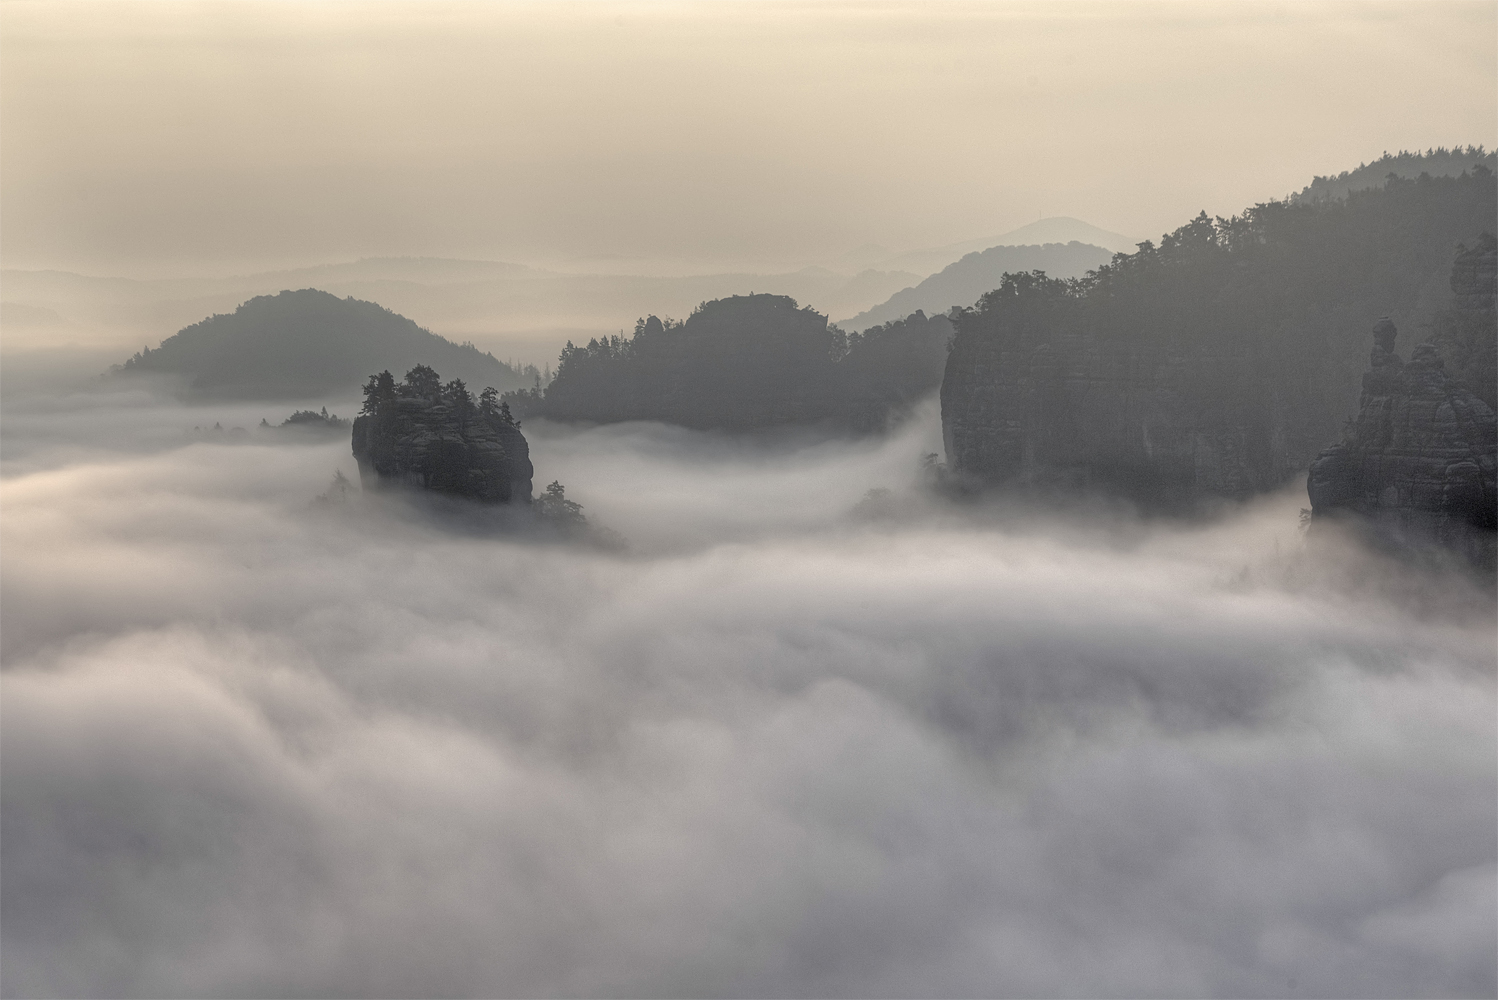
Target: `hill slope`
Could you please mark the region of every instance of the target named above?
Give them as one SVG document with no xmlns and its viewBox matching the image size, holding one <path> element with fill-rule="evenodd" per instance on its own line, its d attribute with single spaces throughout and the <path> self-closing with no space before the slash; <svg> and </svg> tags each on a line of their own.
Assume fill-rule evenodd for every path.
<svg viewBox="0 0 1498 1000">
<path fill-rule="evenodd" d="M 1498 154 L 1486 152 L 1482 146 L 1431 149 L 1423 153 L 1402 151 L 1393 155 L 1385 152 L 1380 159 L 1334 176 L 1316 176 L 1312 183 L 1290 199 L 1294 202 L 1307 202 L 1346 197 L 1350 192 L 1382 187 L 1391 173 L 1401 178 L 1414 179 L 1425 173 L 1435 177 L 1456 176 L 1480 164 L 1491 171 L 1498 172 Z"/>
<path fill-rule="evenodd" d="M 932 275 L 968 254 L 999 246 L 1023 246 L 1077 242 L 1103 248 L 1116 253 L 1133 253 L 1139 240 L 1106 230 L 1072 217 L 1047 217 L 1002 234 L 891 255 L 884 253 L 871 256 L 864 266 L 872 266 L 887 270 L 907 270 L 926 276 Z"/>
<path fill-rule="evenodd" d="M 215 315 L 181 330 L 154 350 L 142 351 L 114 370 L 114 375 L 161 374 L 180 376 L 185 396 L 201 399 L 305 399 L 340 395 L 353 397 L 369 374 L 383 370 L 404 371 L 421 363 L 462 379 L 477 390 L 490 385 L 502 391 L 523 386 L 526 377 L 471 345 L 453 343 L 372 302 L 337 297 L 313 288 L 251 298 L 230 314 Z"/>
<path fill-rule="evenodd" d="M 1498 191 L 1493 172 L 1481 166 L 1459 176 L 1400 179 L 1338 199 L 1261 204 L 1232 219 L 1197 219 L 1074 283 L 1014 274 L 973 308 L 954 315 L 956 331 L 942 387 L 943 425 L 949 464 L 960 474 L 982 483 L 1051 482 L 1116 488 L 1150 504 L 1187 502 L 1204 495 L 1239 497 L 1277 487 L 1304 468 L 1357 409 L 1372 325 L 1383 316 L 1415 336 L 1452 298 L 1451 272 L 1460 244 L 1476 247 L 1498 218 Z M 1478 350 L 1496 334 L 1490 326 L 1461 341 L 1476 383 L 1492 383 Z"/>
<path fill-rule="evenodd" d="M 919 310 L 932 315 L 947 313 L 952 307 L 966 307 L 975 303 L 980 296 L 998 286 L 1005 273 L 1041 270 L 1054 277 L 1063 278 L 1079 277 L 1108 263 L 1113 255 L 1107 248 L 1072 241 L 1065 244 L 1053 243 L 1036 246 L 995 246 L 966 256 L 916 285 L 902 290 L 883 303 L 838 324 L 850 330 L 861 330 L 908 316 Z"/>
<path fill-rule="evenodd" d="M 616 336 L 563 350 L 555 377 L 543 395 L 525 391 L 505 397 L 518 415 L 537 415 L 564 421 L 610 422 L 656 420 L 696 428 L 744 431 L 787 425 L 825 422 L 858 432 L 877 431 L 939 385 L 952 327 L 946 317 L 917 315 L 851 337 L 828 326 L 824 316 L 786 296 L 759 293 L 703 303 L 686 321 L 641 318 L 632 337 Z"/>
</svg>

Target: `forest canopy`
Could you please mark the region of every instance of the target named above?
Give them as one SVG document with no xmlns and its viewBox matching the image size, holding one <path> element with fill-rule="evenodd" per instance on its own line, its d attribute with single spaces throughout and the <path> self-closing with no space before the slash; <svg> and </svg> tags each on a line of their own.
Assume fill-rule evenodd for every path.
<svg viewBox="0 0 1498 1000">
<path fill-rule="evenodd" d="M 738 430 L 829 421 L 858 431 L 882 428 L 889 417 L 938 387 L 951 327 L 945 317 L 928 318 L 922 313 L 854 335 L 828 325 L 826 317 L 786 296 L 753 294 L 702 303 L 684 322 L 651 316 L 638 320 L 632 335 L 595 339 L 580 347 L 569 343 L 560 356 L 555 377 L 543 394 L 535 390 L 505 395 L 525 411 L 561 420 L 604 422 L 652 419 L 694 427 Z"/>
<path fill-rule="evenodd" d="M 1460 245 L 1478 246 L 1498 215 L 1498 189 L 1493 172 L 1480 165 L 1455 177 L 1390 178 L 1379 188 L 1352 192 L 1340 200 L 1261 203 L 1232 218 L 1209 218 L 1204 212 L 1171 233 L 1078 279 L 1060 280 L 1038 273 L 1008 275 L 972 308 L 953 313 L 956 330 L 947 378 L 950 383 L 954 365 L 992 364 L 994 347 L 1013 365 L 1039 351 L 1102 353 L 1145 372 L 1187 358 L 1208 359 L 1216 381 L 1207 393 L 1218 407 L 1235 398 L 1246 408 L 1271 406 L 1291 439 L 1284 442 L 1286 455 L 1307 460 L 1338 435 L 1343 421 L 1355 411 L 1375 320 L 1387 316 L 1414 341 L 1433 333 L 1432 324 L 1451 300 L 1450 276 Z M 1493 381 L 1493 372 L 1475 378 Z"/>
</svg>

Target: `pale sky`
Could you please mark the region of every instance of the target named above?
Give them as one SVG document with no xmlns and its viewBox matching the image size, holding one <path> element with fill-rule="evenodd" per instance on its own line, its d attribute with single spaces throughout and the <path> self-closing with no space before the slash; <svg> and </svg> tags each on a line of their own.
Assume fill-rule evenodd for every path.
<svg viewBox="0 0 1498 1000">
<path fill-rule="evenodd" d="M 1154 237 L 1201 210 L 1226 215 L 1396 149 L 1498 141 L 1498 4 L 1144 4 L 538 3 L 110 4 L 9 2 L 0 7 L 0 256 L 5 266 L 139 276 L 222 274 L 382 255 L 443 256 L 541 262 L 605 253 L 735 267 L 828 260 L 870 241 L 898 251 L 997 234 L 1044 216 L 1069 215 L 1137 238 Z"/>
</svg>

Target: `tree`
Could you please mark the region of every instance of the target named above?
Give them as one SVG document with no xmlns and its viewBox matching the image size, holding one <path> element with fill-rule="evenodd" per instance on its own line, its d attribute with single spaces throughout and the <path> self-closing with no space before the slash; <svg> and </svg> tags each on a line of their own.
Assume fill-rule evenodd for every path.
<svg viewBox="0 0 1498 1000">
<path fill-rule="evenodd" d="M 582 505 L 565 498 L 565 488 L 558 481 L 554 481 L 546 487 L 545 493 L 533 502 L 533 507 L 537 515 L 562 527 L 574 527 L 586 524 L 586 519 L 582 512 Z"/>
<path fill-rule="evenodd" d="M 397 395 L 397 389 L 392 375 L 387 369 L 376 375 L 371 375 L 363 390 L 365 399 L 360 411 L 365 414 L 373 415 L 378 413 L 382 405 L 394 400 Z"/>
<path fill-rule="evenodd" d="M 422 364 L 418 364 L 405 374 L 404 389 L 411 395 L 427 398 L 434 398 L 440 394 L 442 388 L 440 378 L 437 372 L 428 366 Z"/>
<path fill-rule="evenodd" d="M 443 386 L 443 393 L 452 403 L 460 418 L 466 418 L 471 415 L 474 409 L 474 400 L 462 379 L 455 379 Z"/>
</svg>

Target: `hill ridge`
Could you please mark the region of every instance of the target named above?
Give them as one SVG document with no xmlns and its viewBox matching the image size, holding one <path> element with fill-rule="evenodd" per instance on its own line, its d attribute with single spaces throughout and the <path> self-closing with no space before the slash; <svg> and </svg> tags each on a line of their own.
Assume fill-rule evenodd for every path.
<svg viewBox="0 0 1498 1000">
<path fill-rule="evenodd" d="M 378 303 L 349 297 L 342 298 L 313 287 L 255 296 L 239 304 L 233 312 L 213 314 L 164 339 L 156 349 L 146 348 L 112 370 L 114 375 L 159 374 L 183 378 L 182 394 L 194 398 L 231 399 L 288 399 L 355 395 L 367 375 L 385 369 L 402 372 L 420 362 L 447 372 L 479 388 L 491 385 L 503 392 L 526 384 L 531 371 L 519 372 L 468 342 L 455 343 Z"/>
</svg>

